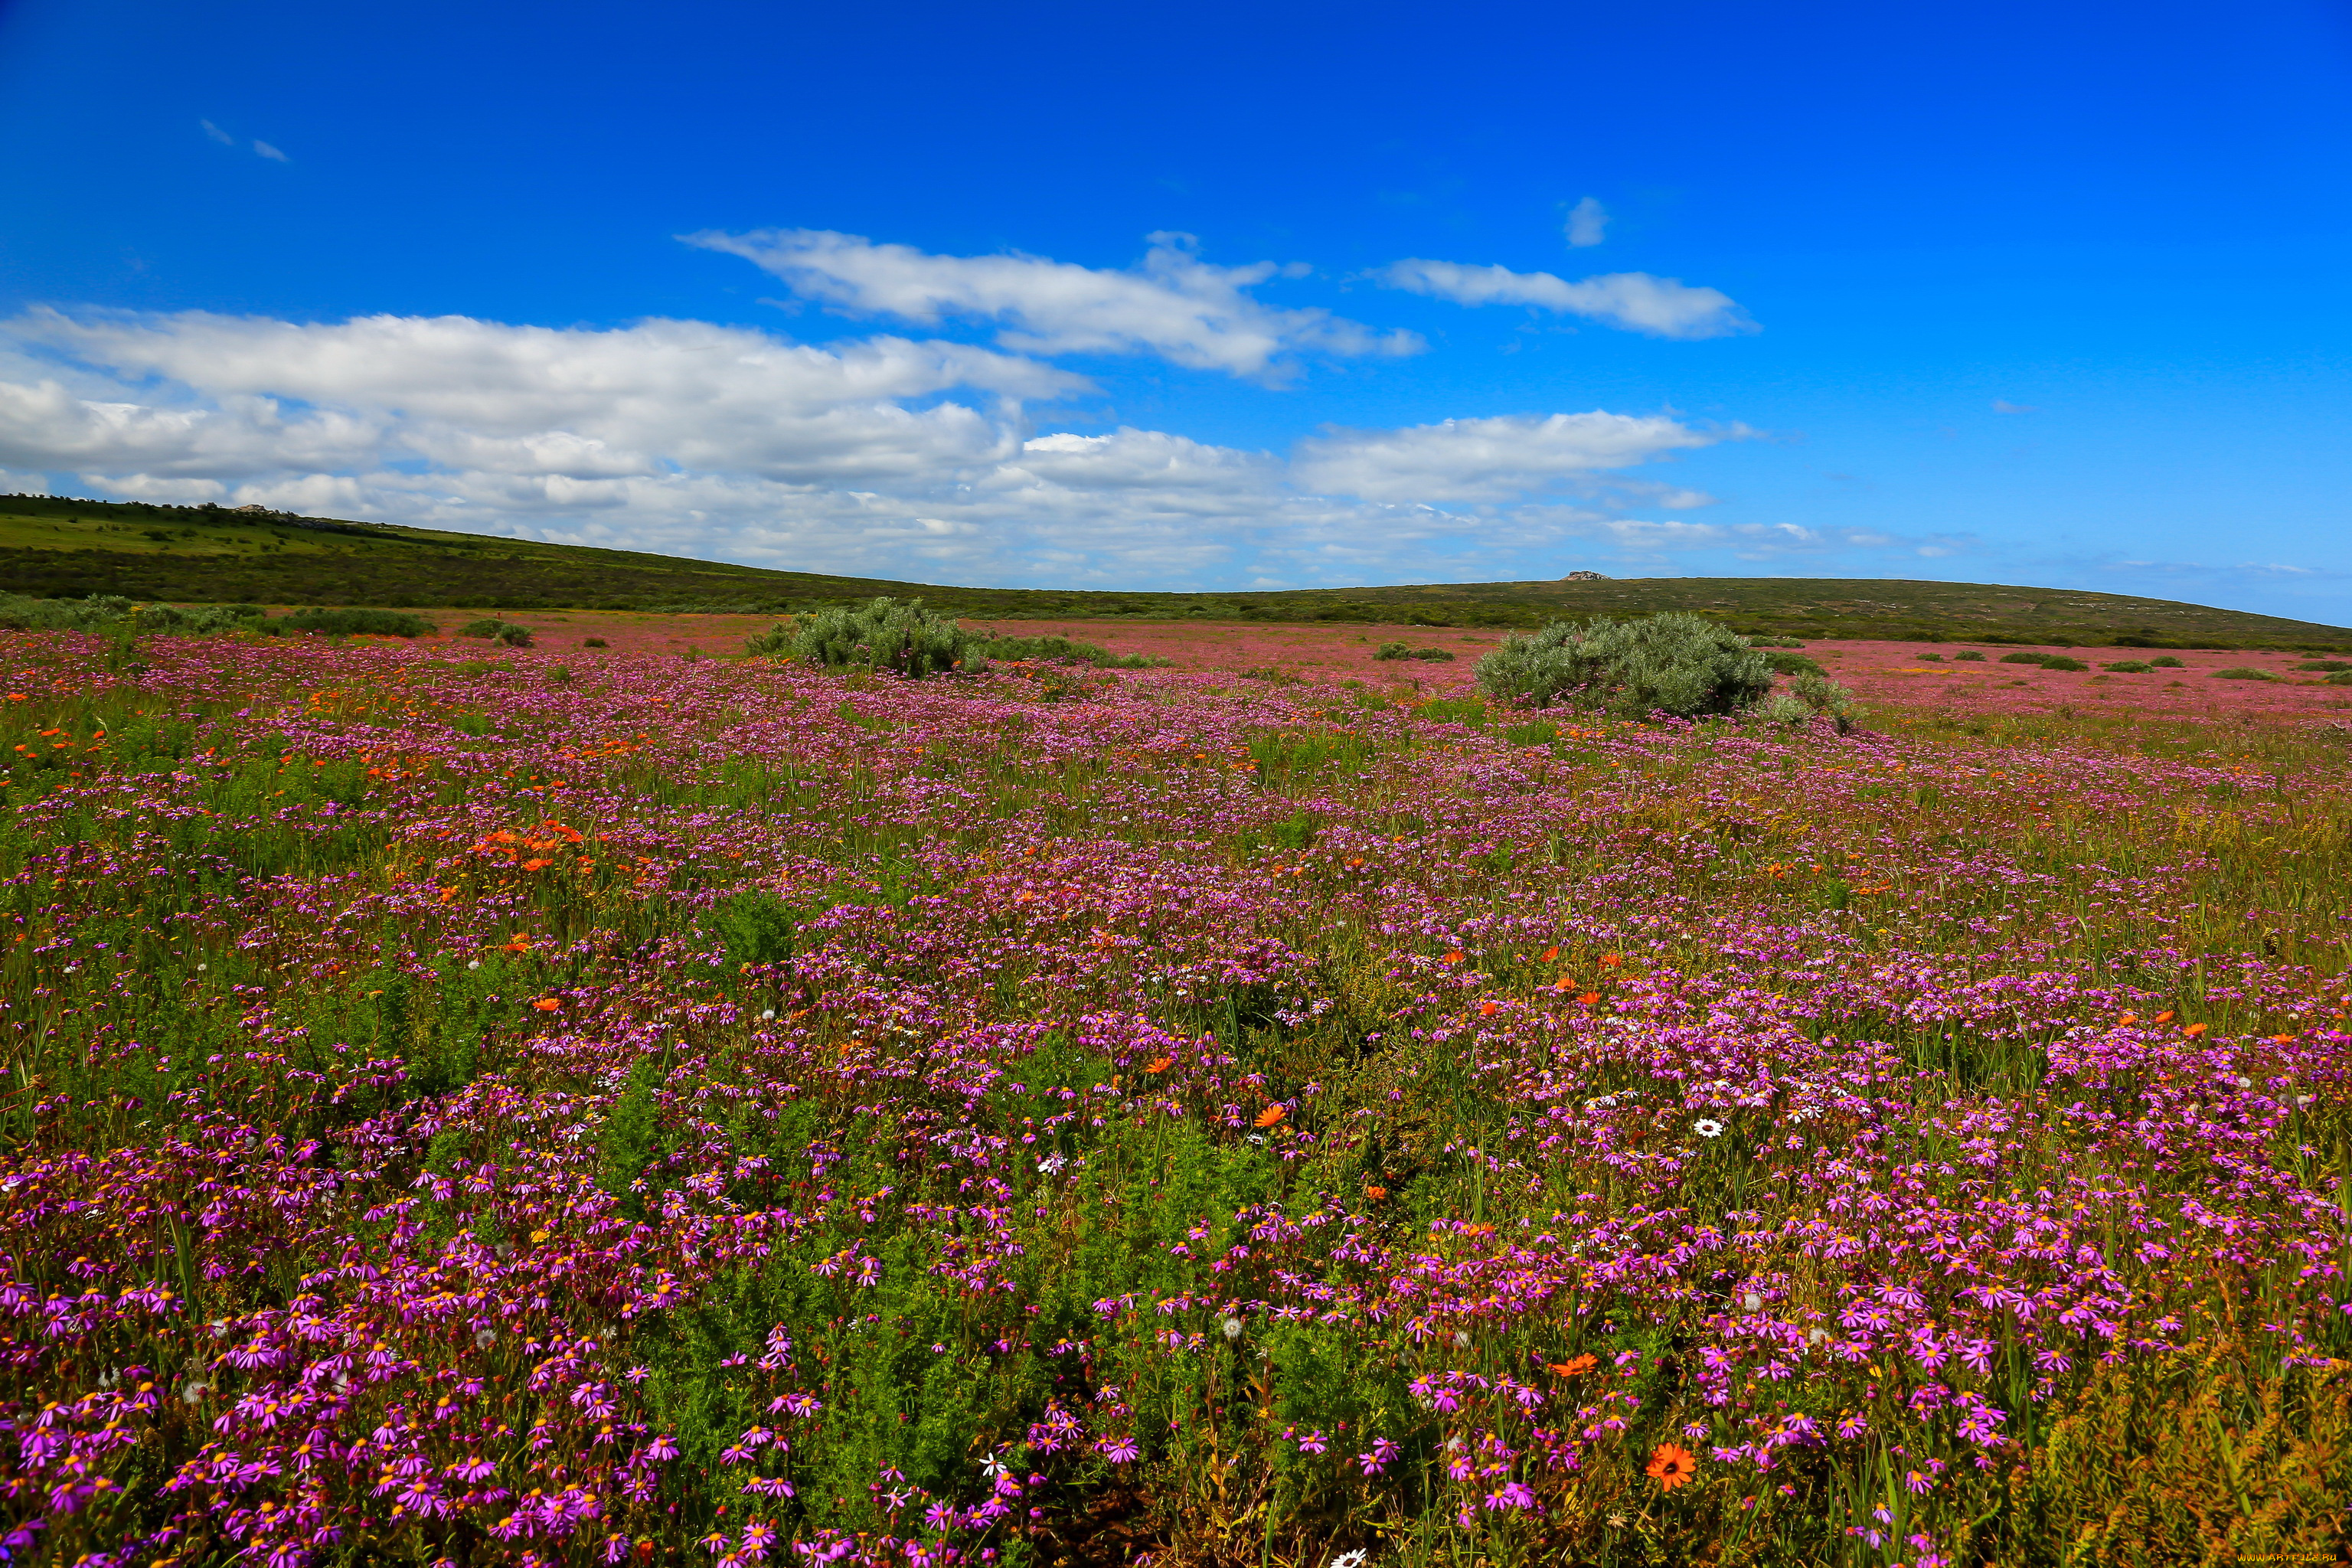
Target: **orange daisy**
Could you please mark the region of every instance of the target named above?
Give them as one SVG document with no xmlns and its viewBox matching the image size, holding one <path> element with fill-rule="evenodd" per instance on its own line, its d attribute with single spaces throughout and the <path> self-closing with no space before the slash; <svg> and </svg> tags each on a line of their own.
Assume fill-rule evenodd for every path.
<svg viewBox="0 0 2352 1568">
<path fill-rule="evenodd" d="M 1692 1478 L 1697 1462 L 1695 1456 L 1676 1444 L 1669 1443 L 1658 1446 L 1645 1468 L 1645 1473 L 1659 1482 L 1663 1489 L 1670 1491 Z"/>
</svg>

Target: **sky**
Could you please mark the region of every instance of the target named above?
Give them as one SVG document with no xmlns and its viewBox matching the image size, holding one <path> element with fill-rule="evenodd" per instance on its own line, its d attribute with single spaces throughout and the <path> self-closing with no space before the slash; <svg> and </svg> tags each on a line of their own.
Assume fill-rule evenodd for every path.
<svg viewBox="0 0 2352 1568">
<path fill-rule="evenodd" d="M 410 0 L 400 6 L 0 0 L 0 490 L 227 503 L 950 584 L 1213 589 L 1613 575 L 1900 576 L 2101 589 L 2352 624 L 2352 9 L 2337 4 L 1654 5 L 979 6 Z"/>
</svg>

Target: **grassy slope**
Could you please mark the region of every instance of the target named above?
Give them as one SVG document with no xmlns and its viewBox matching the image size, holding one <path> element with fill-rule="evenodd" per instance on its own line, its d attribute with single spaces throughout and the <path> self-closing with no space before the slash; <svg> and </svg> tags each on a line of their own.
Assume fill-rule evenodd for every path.
<svg viewBox="0 0 2352 1568">
<path fill-rule="evenodd" d="M 2192 646 L 2352 647 L 2352 629 L 2143 597 L 2024 587 L 1886 580 L 1674 578 L 1408 585 L 1232 595 L 966 588 L 781 571 L 629 552 L 318 519 L 254 518 L 189 509 L 46 498 L 0 498 L 0 588 L 48 596 L 118 594 L 143 600 L 479 606 L 488 608 L 709 606 L 774 612 L 880 594 L 917 596 L 961 616 L 993 617 L 1156 616 L 1532 626 L 1552 618 L 1681 609 L 1718 616 L 1745 631 L 1825 637 Z"/>
</svg>

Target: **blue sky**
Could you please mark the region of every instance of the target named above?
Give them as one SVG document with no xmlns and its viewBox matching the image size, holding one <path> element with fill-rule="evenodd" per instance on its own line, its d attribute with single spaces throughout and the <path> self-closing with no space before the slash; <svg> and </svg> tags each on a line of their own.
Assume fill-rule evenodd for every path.
<svg viewBox="0 0 2352 1568">
<path fill-rule="evenodd" d="M 395 8 L 13 0 L 0 23 L 0 488 L 238 502 L 937 582 L 1203 587 L 1559 576 L 1563 572 L 1906 576 L 2108 588 L 2352 624 L 2352 20 L 2340 5 L 1944 7 L 1198 5 L 1182 9 L 410 4 Z"/>
</svg>

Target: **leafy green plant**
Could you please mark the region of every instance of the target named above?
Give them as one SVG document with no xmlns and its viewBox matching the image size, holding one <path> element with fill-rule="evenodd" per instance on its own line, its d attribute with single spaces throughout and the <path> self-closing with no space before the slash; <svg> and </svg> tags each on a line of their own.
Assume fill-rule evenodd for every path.
<svg viewBox="0 0 2352 1568">
<path fill-rule="evenodd" d="M 2154 667 L 2147 661 L 2126 659 L 2104 664 L 2101 668 L 2106 671 L 2117 673 L 2149 673 Z"/>
<path fill-rule="evenodd" d="M 2298 672 L 2323 673 L 2336 673 L 2352 671 L 2352 662 L 2331 659 L 2323 659 L 2300 663 L 2294 667 Z"/>
<path fill-rule="evenodd" d="M 783 657 L 817 664 L 830 669 L 858 668 L 889 671 L 907 679 L 921 679 L 957 670 L 971 674 L 987 667 L 982 639 L 963 630 L 954 620 L 926 609 L 921 601 L 900 601 L 885 596 L 855 607 L 833 607 L 799 616 L 746 641 L 746 651 L 755 657 Z"/>
<path fill-rule="evenodd" d="M 472 621 L 458 628 L 457 636 L 485 638 L 500 646 L 524 647 L 532 646 L 533 637 L 527 627 L 506 622 L 494 616 Z"/>
<path fill-rule="evenodd" d="M 1392 640 L 1382 643 L 1373 657 L 1380 661 L 1410 659 L 1437 661 L 1453 661 L 1456 657 L 1452 651 L 1433 647 L 1413 647 L 1401 641 Z"/>
<path fill-rule="evenodd" d="M 2255 667 L 2229 667 L 2211 672 L 2213 679 L 2237 680 L 2275 681 L 2282 678 L 2272 672 Z"/>
<path fill-rule="evenodd" d="M 1100 668 L 1141 668 L 1167 667 L 1174 661 L 1159 656 L 1138 654 L 1118 655 L 1093 644 L 1055 636 L 1024 638 L 992 635 L 978 640 L 977 648 L 982 658 L 1013 662 L 1035 661 L 1087 665 Z"/>
<path fill-rule="evenodd" d="M 277 621 L 270 629 L 348 635 L 356 634 L 414 637 L 435 629 L 435 623 L 412 614 L 377 608 L 313 608 L 294 611 Z"/>
<path fill-rule="evenodd" d="M 2047 665 L 2052 656 L 2034 651 L 2021 650 L 2004 655 L 1998 662 L 2008 664 L 2021 664 L 2039 666 Z"/>
<path fill-rule="evenodd" d="M 2067 656 L 2053 655 L 2042 659 L 2042 668 L 2056 671 L 2083 672 L 2090 668 L 2085 662 Z"/>
<path fill-rule="evenodd" d="M 1772 652 L 1765 655 L 1775 674 L 1786 676 L 1813 675 L 1825 676 L 1827 672 L 1818 662 L 1804 655 L 1783 652 Z"/>
<path fill-rule="evenodd" d="M 2167 655 L 2158 657 L 2148 661 L 2151 668 L 2186 668 L 2185 663 L 2176 657 Z"/>
<path fill-rule="evenodd" d="M 1530 708 L 1561 704 L 1633 719 L 1659 711 L 1679 717 L 1742 711 L 1754 706 L 1770 689 L 1773 673 L 1766 656 L 1727 628 L 1697 615 L 1675 612 L 1631 622 L 1555 623 L 1530 636 L 1511 637 L 1476 666 L 1477 683 L 1491 696 Z"/>
<path fill-rule="evenodd" d="M 582 644 L 583 647 L 596 648 L 604 648 L 609 646 L 607 639 L 598 637 L 591 637 L 584 639 Z"/>
<path fill-rule="evenodd" d="M 1986 656 L 1979 651 L 1971 649 L 1958 652 L 1952 656 L 1955 662 L 1986 662 Z"/>
</svg>

